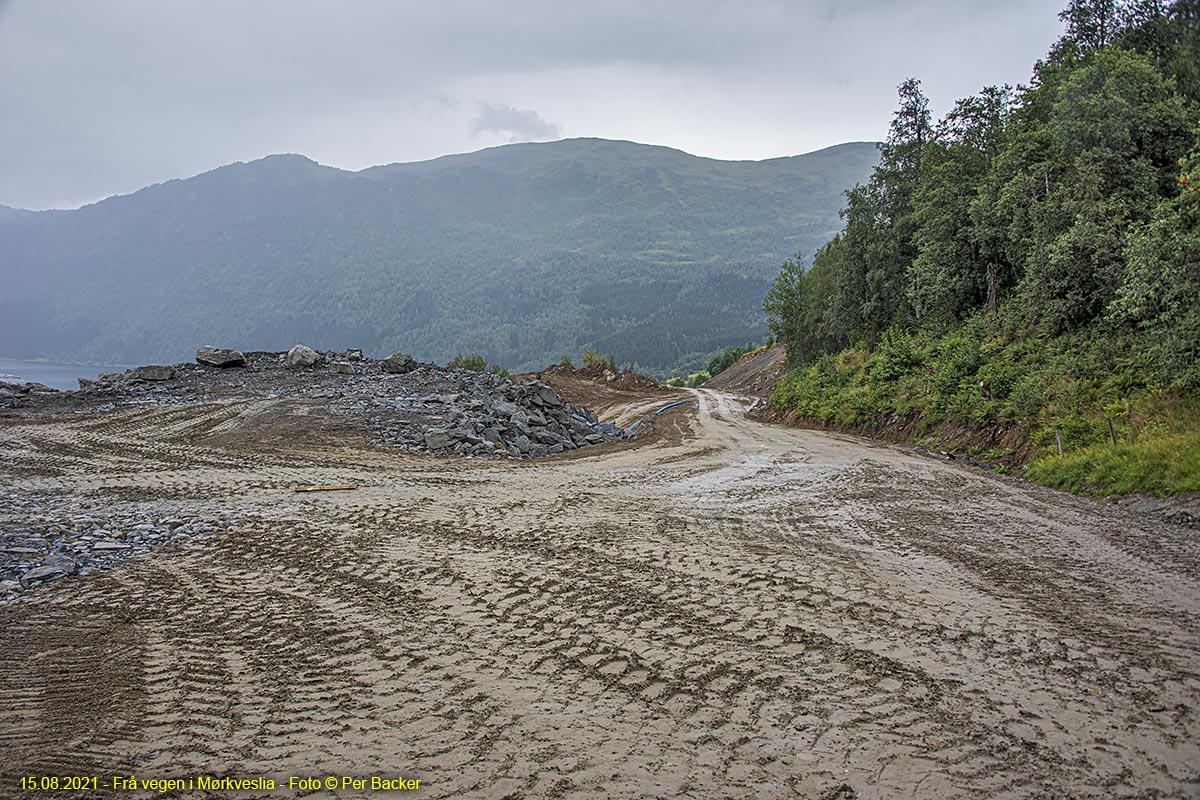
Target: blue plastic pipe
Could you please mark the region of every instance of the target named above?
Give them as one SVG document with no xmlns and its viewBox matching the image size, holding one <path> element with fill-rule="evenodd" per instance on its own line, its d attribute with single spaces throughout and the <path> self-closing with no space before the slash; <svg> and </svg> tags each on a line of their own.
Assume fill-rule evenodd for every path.
<svg viewBox="0 0 1200 800">
<path fill-rule="evenodd" d="M 670 408 L 681 405 L 687 402 L 687 400 L 680 400 L 682 401 L 677 401 L 664 406 L 654 411 L 654 415 L 657 415 Z M 625 429 L 628 431 L 636 427 L 642 420 L 638 420 Z"/>
</svg>

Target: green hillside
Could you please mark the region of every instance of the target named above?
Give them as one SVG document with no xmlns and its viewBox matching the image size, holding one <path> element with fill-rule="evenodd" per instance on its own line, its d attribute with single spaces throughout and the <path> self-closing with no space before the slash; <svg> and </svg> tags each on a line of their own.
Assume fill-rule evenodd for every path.
<svg viewBox="0 0 1200 800">
<path fill-rule="evenodd" d="M 189 179 L 171 181 L 73 211 L 0 214 L 0 353 L 12 357 L 121 362 L 167 361 L 189 357 L 200 343 L 217 343 L 249 349 L 279 349 L 301 341 L 322 349 L 358 346 L 378 354 L 403 349 L 421 359 L 444 361 L 461 352 L 482 353 L 489 361 L 524 370 L 590 346 L 656 371 L 698 363 L 729 342 L 763 338 L 766 328 L 760 301 L 784 256 L 813 250 L 837 231 L 844 190 L 867 178 L 879 155 L 873 143 L 846 144 L 801 156 L 757 162 L 728 162 L 696 157 L 670 148 L 592 139 L 511 145 L 428 161 L 345 172 L 290 154 L 230 165 Z"/>
<path fill-rule="evenodd" d="M 1035 67 L 1028 87 L 989 87 L 959 102 L 936 124 L 915 78 L 905 81 L 881 159 L 868 181 L 848 194 L 845 229 L 817 252 L 811 270 L 787 261 L 766 301 L 773 330 L 789 347 L 792 370 L 771 398 L 777 411 L 805 421 L 961 450 L 1053 486 L 1100 495 L 1151 492 L 1164 495 L 1200 491 L 1200 98 L 1200 18 L 1195 1 L 1147 4 L 1071 2 L 1060 16 L 1068 31 Z"/>
</svg>

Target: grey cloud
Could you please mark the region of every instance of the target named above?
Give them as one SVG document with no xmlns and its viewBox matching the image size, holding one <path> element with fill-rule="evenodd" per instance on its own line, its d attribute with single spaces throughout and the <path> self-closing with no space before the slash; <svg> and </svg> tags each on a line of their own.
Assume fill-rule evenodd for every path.
<svg viewBox="0 0 1200 800">
<path fill-rule="evenodd" d="M 509 142 L 537 140 L 553 140 L 561 137 L 560 126 L 546 121 L 535 111 L 527 109 L 518 109 L 506 104 L 498 103 L 484 103 L 479 105 L 479 110 L 471 125 L 471 135 L 476 136 L 483 133 L 493 133 L 509 134 Z"/>
<path fill-rule="evenodd" d="M 941 108 L 986 84 L 1022 82 L 1061 29 L 1054 4 L 1041 0 L 782 0 L 609 0 L 603 3 L 564 3 L 559 0 L 445 0 L 435 3 L 404 0 L 179 0 L 0 0 L 0 179 L 0 203 L 28 207 L 68 206 L 274 152 L 301 152 L 322 162 L 345 168 L 432 157 L 516 138 L 555 138 L 561 131 L 656 142 L 719 157 L 744 158 L 792 154 L 850 139 L 876 139 L 885 132 L 898 82 L 915 74 Z M 538 109 L 510 108 L 496 97 Z"/>
<path fill-rule="evenodd" d="M 436 92 L 433 99 L 439 107 L 447 111 L 453 112 L 457 112 L 461 105 L 457 98 L 444 92 Z"/>
</svg>

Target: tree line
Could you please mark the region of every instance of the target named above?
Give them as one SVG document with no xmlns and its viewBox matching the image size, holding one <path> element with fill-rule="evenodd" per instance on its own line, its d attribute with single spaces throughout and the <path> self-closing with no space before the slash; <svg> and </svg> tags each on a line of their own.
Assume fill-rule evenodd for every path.
<svg viewBox="0 0 1200 800">
<path fill-rule="evenodd" d="M 788 345 L 792 365 L 804 365 L 853 345 L 875 346 L 890 329 L 944 331 L 971 317 L 1004 314 L 1051 336 L 1081 329 L 1143 331 L 1165 384 L 1197 386 L 1200 379 L 1200 0 L 1073 0 L 1061 14 L 1066 33 L 1035 66 L 1029 86 L 992 86 L 958 102 L 935 123 L 917 78 L 899 84 L 899 102 L 872 177 L 847 192 L 843 231 L 822 247 L 806 271 L 799 257 L 787 261 L 763 303 L 772 332 Z"/>
</svg>

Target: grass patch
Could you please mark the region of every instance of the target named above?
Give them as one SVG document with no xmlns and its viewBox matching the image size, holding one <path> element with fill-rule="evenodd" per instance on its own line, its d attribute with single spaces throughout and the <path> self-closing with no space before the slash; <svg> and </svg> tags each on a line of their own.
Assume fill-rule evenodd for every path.
<svg viewBox="0 0 1200 800">
<path fill-rule="evenodd" d="M 772 406 L 825 425 L 868 433 L 880 432 L 902 418 L 907 439 L 954 448 L 1041 483 L 1082 494 L 1102 496 L 1143 492 L 1163 496 L 1200 490 L 1200 391 L 1161 387 L 1151 384 L 1153 342 L 1145 333 L 1109 331 L 1099 326 L 1054 337 L 1002 315 L 986 319 L 979 316 L 943 333 L 889 331 L 875 347 L 856 346 L 791 369 L 772 394 Z M 996 431 L 1004 431 L 1005 442 L 995 442 Z M 952 430 L 953 443 L 938 440 Z M 1057 438 L 1062 437 L 1064 454 L 1058 455 Z M 1109 420 L 1118 443 L 1110 440 Z"/>
<path fill-rule="evenodd" d="M 1194 398 L 1177 396 L 1157 399 L 1160 405 L 1148 407 L 1152 401 L 1145 397 L 1131 415 L 1135 421 L 1124 426 L 1127 439 L 1114 445 L 1109 441 L 1084 447 L 1076 451 L 1066 450 L 1061 458 L 1057 453 L 1034 459 L 1029 465 L 1025 477 L 1043 484 L 1081 494 L 1101 496 L 1148 492 L 1161 497 L 1200 490 L 1200 406 Z"/>
</svg>

